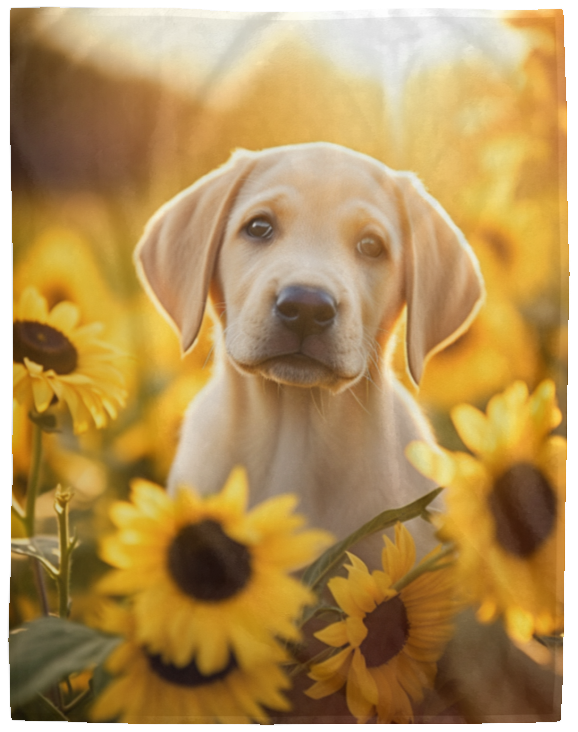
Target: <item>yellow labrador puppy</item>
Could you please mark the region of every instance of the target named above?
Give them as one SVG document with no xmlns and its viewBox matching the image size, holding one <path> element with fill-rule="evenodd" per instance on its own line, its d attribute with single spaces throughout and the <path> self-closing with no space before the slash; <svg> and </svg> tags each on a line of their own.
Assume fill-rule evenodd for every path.
<svg viewBox="0 0 578 732">
<path fill-rule="evenodd" d="M 214 377 L 188 409 L 167 488 L 187 483 L 206 493 L 220 490 L 233 466 L 243 464 L 248 472 L 252 504 L 281 492 L 297 492 L 310 523 L 343 537 L 381 511 L 410 502 L 434 487 L 408 463 L 403 450 L 412 439 L 433 440 L 430 430 L 414 401 L 396 380 L 388 364 L 387 353 L 397 321 L 407 305 L 407 363 L 412 378 L 418 383 L 428 356 L 456 339 L 468 326 L 482 303 L 483 286 L 477 260 L 458 228 L 412 173 L 395 172 L 376 160 L 334 144 L 316 143 L 284 146 L 259 152 L 237 151 L 226 165 L 206 176 L 163 206 L 150 221 L 134 255 L 139 273 L 147 291 L 179 333 L 185 353 L 194 346 L 209 294 L 222 331 Z M 429 526 L 418 519 L 412 528 L 423 550 L 428 547 Z"/>
</svg>

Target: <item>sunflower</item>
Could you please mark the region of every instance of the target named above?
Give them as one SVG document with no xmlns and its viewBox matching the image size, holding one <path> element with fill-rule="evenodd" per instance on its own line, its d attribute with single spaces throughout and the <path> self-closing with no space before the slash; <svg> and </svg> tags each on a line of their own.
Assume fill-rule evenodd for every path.
<svg viewBox="0 0 578 732">
<path fill-rule="evenodd" d="M 436 452 L 423 443 L 411 443 L 406 454 L 416 468 L 446 488 L 447 512 L 437 519 L 442 537 L 454 541 L 459 551 L 458 570 L 461 584 L 468 590 L 471 601 L 479 605 L 478 619 L 486 623 L 502 615 L 509 636 L 519 642 L 526 642 L 535 634 L 549 634 L 561 629 L 563 622 L 563 562 L 566 439 L 548 434 L 560 423 L 561 415 L 557 405 L 553 381 L 545 380 L 530 397 L 524 382 L 517 382 L 489 401 L 486 414 L 466 404 L 453 409 L 452 419 L 463 442 L 476 455 L 444 451 Z"/>
<path fill-rule="evenodd" d="M 106 425 L 108 417 L 115 418 L 119 406 L 124 405 L 126 395 L 123 376 L 117 364 L 121 352 L 96 338 L 102 327 L 98 323 L 77 327 L 81 312 L 73 303 L 62 301 L 49 311 L 46 301 L 35 288 L 30 287 L 25 289 L 14 309 L 13 338 L 13 359 L 14 397 L 18 402 L 43 414 L 56 399 L 64 402 L 71 412 L 75 433 L 81 433 L 94 423 L 98 429 Z"/>
<path fill-rule="evenodd" d="M 249 670 L 240 669 L 234 655 L 230 654 L 225 666 L 215 674 L 203 675 L 194 661 L 179 667 L 164 661 L 160 654 L 152 653 L 136 640 L 134 617 L 128 608 L 111 606 L 106 609 L 100 624 L 105 631 L 124 636 L 124 640 L 107 659 L 105 666 L 115 677 L 97 699 L 91 711 L 92 721 L 110 721 L 114 719 L 126 723 L 230 723 L 269 722 L 263 706 L 273 709 L 286 710 L 290 705 L 280 691 L 289 687 L 291 683 L 278 664 L 286 660 L 284 651 L 276 644 L 269 644 L 268 657 Z"/>
<path fill-rule="evenodd" d="M 408 530 L 399 522 L 395 529 L 395 545 L 387 536 L 383 537 L 386 545 L 382 553 L 383 571 L 377 569 L 371 573 L 360 559 L 348 553 L 352 565 L 346 565 L 349 577 L 335 577 L 327 584 L 336 601 L 346 614 L 345 619 L 329 626 L 315 634 L 320 641 L 340 650 L 328 659 L 312 666 L 309 676 L 317 682 L 304 693 L 317 700 L 336 692 L 346 684 L 346 699 L 350 712 L 361 722 L 366 722 L 377 714 L 378 723 L 407 723 L 413 721 L 411 700 L 418 701 L 423 698 L 423 689 L 433 687 L 436 671 L 436 663 L 452 633 L 451 619 L 457 608 L 457 601 L 454 597 L 452 570 L 444 569 L 420 575 L 398 592 L 393 586 L 412 569 L 415 559 L 415 544 Z M 436 549 L 421 562 L 429 560 L 440 550 Z"/>
<path fill-rule="evenodd" d="M 455 405 L 463 401 L 486 401 L 490 396 L 516 379 L 531 381 L 537 377 L 541 364 L 539 352 L 534 334 L 517 310 L 506 298 L 496 296 L 485 304 L 472 326 L 452 344 L 432 357 L 428 363 L 419 391 L 419 401 L 447 412 Z"/>
<path fill-rule="evenodd" d="M 271 498 L 246 513 L 247 483 L 243 469 L 235 469 L 220 493 L 202 498 L 191 489 L 181 488 L 173 500 L 158 486 L 141 479 L 132 483 L 132 503 L 118 502 L 111 508 L 111 518 L 120 531 L 103 542 L 101 557 L 117 569 L 101 580 L 100 590 L 109 594 L 134 596 L 137 640 L 162 657 L 163 662 L 185 667 L 193 658 L 202 674 L 211 674 L 226 668 L 231 651 L 242 668 L 250 667 L 268 651 L 272 634 L 296 641 L 301 636 L 293 623 L 304 606 L 315 601 L 312 593 L 287 573 L 310 561 L 332 539 L 326 532 L 314 530 L 295 532 L 304 519 L 291 513 L 297 499 L 289 494 Z"/>
<path fill-rule="evenodd" d="M 79 306 L 83 317 L 89 322 L 102 319 L 115 326 L 123 312 L 115 290 L 108 285 L 101 268 L 96 261 L 90 244 L 77 229 L 61 226 L 47 226 L 31 243 L 29 247 L 17 247 L 16 253 L 21 255 L 15 264 L 14 279 L 14 292 L 19 296 L 28 286 L 33 286 L 46 298 L 48 307 L 52 308 L 61 301 L 71 301 Z"/>
</svg>

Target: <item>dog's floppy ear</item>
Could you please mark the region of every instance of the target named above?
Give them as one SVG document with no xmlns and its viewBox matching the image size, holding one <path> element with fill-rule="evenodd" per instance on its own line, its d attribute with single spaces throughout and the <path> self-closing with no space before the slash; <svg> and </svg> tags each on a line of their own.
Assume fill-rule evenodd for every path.
<svg viewBox="0 0 578 732">
<path fill-rule="evenodd" d="M 134 253 L 137 272 L 148 293 L 180 335 L 183 353 L 193 346 L 200 328 L 217 255 L 229 211 L 237 193 L 250 169 L 255 163 L 255 156 L 245 151 L 237 151 L 225 165 L 202 178 L 161 207 L 148 223 Z"/>
<path fill-rule="evenodd" d="M 463 235 L 437 201 L 427 193 L 420 181 L 413 174 L 403 173 L 397 177 L 402 193 L 402 205 L 405 210 L 406 284 L 407 317 L 406 348 L 408 369 L 414 382 L 419 384 L 427 358 L 448 345 L 466 330 L 477 313 L 484 299 L 484 286 L 477 259 Z"/>
</svg>

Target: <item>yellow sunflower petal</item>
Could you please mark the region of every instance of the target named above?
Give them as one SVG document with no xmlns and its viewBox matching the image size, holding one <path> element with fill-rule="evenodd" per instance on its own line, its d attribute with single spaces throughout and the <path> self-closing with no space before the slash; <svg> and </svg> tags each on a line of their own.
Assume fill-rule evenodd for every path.
<svg viewBox="0 0 578 732">
<path fill-rule="evenodd" d="M 391 588 L 392 581 L 389 575 L 380 570 L 373 570 L 372 575 L 377 589 L 380 594 L 379 601 L 380 602 L 387 598 L 388 596 L 396 594 L 396 591 Z"/>
<path fill-rule="evenodd" d="M 24 378 L 13 385 L 13 397 L 19 404 L 28 406 L 29 409 L 32 406 L 33 400 L 31 385 L 31 381 L 29 378 Z"/>
<path fill-rule="evenodd" d="M 379 696 L 376 682 L 373 676 L 367 668 L 364 656 L 358 648 L 354 652 L 351 666 L 348 678 L 348 684 L 353 678 L 356 684 L 362 691 L 364 696 L 375 706 L 378 702 Z"/>
<path fill-rule="evenodd" d="M 58 397 L 66 402 L 72 416 L 74 427 L 74 432 L 77 434 L 84 432 L 91 426 L 92 418 L 89 411 L 76 392 L 65 387 L 65 385 L 57 381 L 53 381 L 52 386 Z"/>
<path fill-rule="evenodd" d="M 221 670 L 227 665 L 230 655 L 230 651 L 224 636 L 220 634 L 213 634 L 210 643 L 205 643 L 199 644 L 196 660 L 197 665 L 201 673 L 208 676 Z"/>
<path fill-rule="evenodd" d="M 348 642 L 348 636 L 346 623 L 344 621 L 340 621 L 327 626 L 314 634 L 317 639 L 328 645 L 335 647 L 340 647 L 344 645 Z"/>
<path fill-rule="evenodd" d="M 454 469 L 452 461 L 448 454 L 424 442 L 418 441 L 410 442 L 405 451 L 405 455 L 415 468 L 427 477 L 431 478 L 440 486 L 445 486 L 450 484 L 454 474 Z"/>
<path fill-rule="evenodd" d="M 91 718 L 96 721 L 107 721 L 115 719 L 125 707 L 126 699 L 131 697 L 131 679 L 124 677 L 109 684 L 94 703 L 90 712 Z"/>
<path fill-rule="evenodd" d="M 349 584 L 347 579 L 340 577 L 334 577 L 328 582 L 328 586 L 337 603 L 348 615 L 352 616 L 363 617 L 366 612 L 361 605 L 358 597 L 355 597 Z M 375 604 L 369 594 L 361 602 L 371 608 L 371 603 Z"/>
<path fill-rule="evenodd" d="M 268 532 L 279 529 L 292 530 L 302 525 L 305 521 L 304 517 L 291 514 L 298 502 L 298 497 L 294 494 L 283 494 L 283 495 L 271 497 L 254 507 L 248 514 L 247 519 L 250 526 L 259 530 Z"/>
<path fill-rule="evenodd" d="M 264 638 L 262 633 L 260 636 L 247 630 L 242 624 L 231 626 L 229 633 L 229 642 L 241 667 L 249 669 L 259 665 L 271 657 L 271 650 L 270 643 Z"/>
<path fill-rule="evenodd" d="M 248 686 L 247 680 L 239 676 L 232 676 L 227 684 L 228 692 L 233 695 L 240 706 L 247 714 L 252 719 L 263 724 L 268 722 L 267 716 L 255 699 Z"/>
<path fill-rule="evenodd" d="M 540 431 L 542 434 L 546 434 L 559 425 L 562 418 L 561 413 L 556 404 L 555 383 L 550 379 L 546 379 L 537 387 L 534 393 L 529 400 L 529 409 L 532 421 L 536 429 Z"/>
<path fill-rule="evenodd" d="M 143 479 L 136 479 L 131 482 L 131 497 L 134 504 L 143 514 L 152 518 L 165 519 L 170 519 L 174 514 L 174 505 L 167 493 L 159 486 Z"/>
<path fill-rule="evenodd" d="M 356 601 L 366 614 L 374 609 L 379 593 L 374 580 L 367 570 L 363 571 L 353 567 L 348 567 L 348 581 L 350 584 L 351 591 L 354 595 Z"/>
<path fill-rule="evenodd" d="M 394 542 L 386 535 L 382 536 L 385 545 L 382 551 L 382 564 L 384 571 L 390 578 L 392 583 L 396 583 L 405 574 L 399 561 L 400 553 L 398 548 Z"/>
<path fill-rule="evenodd" d="M 560 507 L 563 509 L 563 505 L 565 501 L 565 485 L 567 450 L 567 442 L 565 438 L 555 435 L 547 440 L 539 455 L 539 462 L 549 480 L 559 494 Z"/>
<path fill-rule="evenodd" d="M 377 712 L 379 717 L 383 717 L 391 714 L 392 700 L 392 691 L 390 683 L 389 675 L 386 670 L 387 666 L 376 666 L 376 667 L 369 669 L 375 681 L 378 691 L 379 696 L 377 706 Z"/>
<path fill-rule="evenodd" d="M 506 612 L 506 628 L 510 637 L 522 643 L 529 642 L 533 635 L 535 622 L 533 614 L 519 607 L 510 607 Z"/>
<path fill-rule="evenodd" d="M 23 292 L 20 298 L 17 308 L 17 319 L 23 320 L 36 321 L 42 323 L 46 322 L 48 315 L 48 309 L 46 301 L 34 287 L 27 287 Z"/>
<path fill-rule="evenodd" d="M 528 390 L 525 383 L 518 381 L 513 384 L 501 394 L 496 395 L 490 399 L 486 411 L 492 433 L 497 444 L 507 445 L 519 438 L 522 425 L 521 412 L 528 398 Z"/>
<path fill-rule="evenodd" d="M 43 412 L 49 407 L 53 397 L 54 397 L 54 393 L 48 382 L 42 378 L 32 379 L 32 389 L 36 410 L 39 412 Z"/>
<path fill-rule="evenodd" d="M 140 591 L 150 583 L 150 571 L 138 571 L 133 569 L 129 572 L 120 569 L 109 572 L 97 582 L 96 587 L 97 592 L 114 596 L 118 595 L 120 596 L 129 594 Z"/>
<path fill-rule="evenodd" d="M 452 409 L 451 414 L 452 421 L 460 437 L 466 446 L 473 452 L 477 454 L 484 453 L 488 447 L 488 439 L 489 427 L 487 418 L 481 411 L 467 404 L 463 404 Z"/>
<path fill-rule="evenodd" d="M 347 550 L 346 554 L 353 567 L 362 572 L 369 575 L 369 571 L 367 566 L 360 558 L 348 551 Z"/>
<path fill-rule="evenodd" d="M 13 383 L 15 388 L 22 380 L 26 378 L 28 372 L 24 365 L 20 363 L 13 363 Z"/>
<path fill-rule="evenodd" d="M 78 329 L 76 333 L 79 339 L 85 339 L 89 340 L 94 343 L 95 336 L 99 335 L 102 331 L 104 327 L 102 323 L 95 322 L 83 326 Z M 109 346 L 110 349 L 114 347 Z"/>
<path fill-rule="evenodd" d="M 488 599 L 479 607 L 477 611 L 476 616 L 479 621 L 483 623 L 488 623 L 492 621 L 496 618 L 498 610 L 497 606 L 495 602 Z"/>
<path fill-rule="evenodd" d="M 365 723 L 371 717 L 374 712 L 374 706 L 364 693 L 364 689 L 360 686 L 356 675 L 351 673 L 351 669 L 347 679 L 346 694 L 346 699 L 348 707 L 352 715 L 356 717 L 359 723 Z"/>
<path fill-rule="evenodd" d="M 263 536 L 261 541 L 257 546 L 255 550 L 262 559 L 268 563 L 287 570 L 293 571 L 312 561 L 328 546 L 335 540 L 329 532 L 319 530 L 304 530 L 293 536 L 281 531 L 274 535 Z"/>
<path fill-rule="evenodd" d="M 33 376 L 40 376 L 43 371 L 43 367 L 39 364 L 35 363 L 25 356 L 24 359 L 24 364 L 29 373 Z"/>
<path fill-rule="evenodd" d="M 246 510 L 248 498 L 248 483 L 245 470 L 241 467 L 236 467 L 230 474 L 224 487 L 218 497 L 218 505 L 237 514 L 241 514 Z M 212 500 L 210 497 L 207 502 L 209 506 Z"/>
<path fill-rule="evenodd" d="M 326 679 L 336 674 L 344 674 L 347 663 L 353 651 L 352 647 L 347 647 L 323 662 L 313 665 L 309 673 L 309 677 L 317 681 Z"/>
<path fill-rule="evenodd" d="M 62 301 L 54 307 L 47 318 L 47 322 L 65 335 L 76 326 L 80 318 L 80 311 L 77 306 L 70 302 Z"/>
<path fill-rule="evenodd" d="M 405 574 L 414 566 L 416 554 L 415 543 L 410 533 L 403 523 L 397 522 L 395 529 L 396 545 L 400 554 L 400 564 L 399 571 Z"/>
<path fill-rule="evenodd" d="M 203 504 L 201 498 L 194 488 L 190 486 L 181 486 L 178 487 L 175 499 L 175 514 L 186 518 L 186 520 L 196 520 L 198 515 L 202 512 L 201 508 Z"/>
<path fill-rule="evenodd" d="M 304 693 L 311 698 L 318 699 L 328 696 L 336 692 L 343 687 L 346 680 L 345 676 L 334 676 L 327 679 L 315 683 L 308 689 L 304 690 Z"/>
<path fill-rule="evenodd" d="M 347 638 L 350 644 L 354 647 L 358 647 L 364 641 L 367 636 L 368 630 L 361 617 L 348 616 L 345 620 L 345 625 L 347 634 Z"/>
</svg>

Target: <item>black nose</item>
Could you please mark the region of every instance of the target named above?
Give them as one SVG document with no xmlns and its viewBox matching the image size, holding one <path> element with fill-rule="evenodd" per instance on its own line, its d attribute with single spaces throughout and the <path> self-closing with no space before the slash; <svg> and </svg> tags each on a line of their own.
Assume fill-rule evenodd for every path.
<svg viewBox="0 0 578 732">
<path fill-rule="evenodd" d="M 319 289 L 297 286 L 291 286 L 284 288 L 279 294 L 275 306 L 276 314 L 287 328 L 304 338 L 309 335 L 320 333 L 330 326 L 334 320 L 337 313 L 336 304 L 331 295 L 324 291 Z"/>
</svg>

